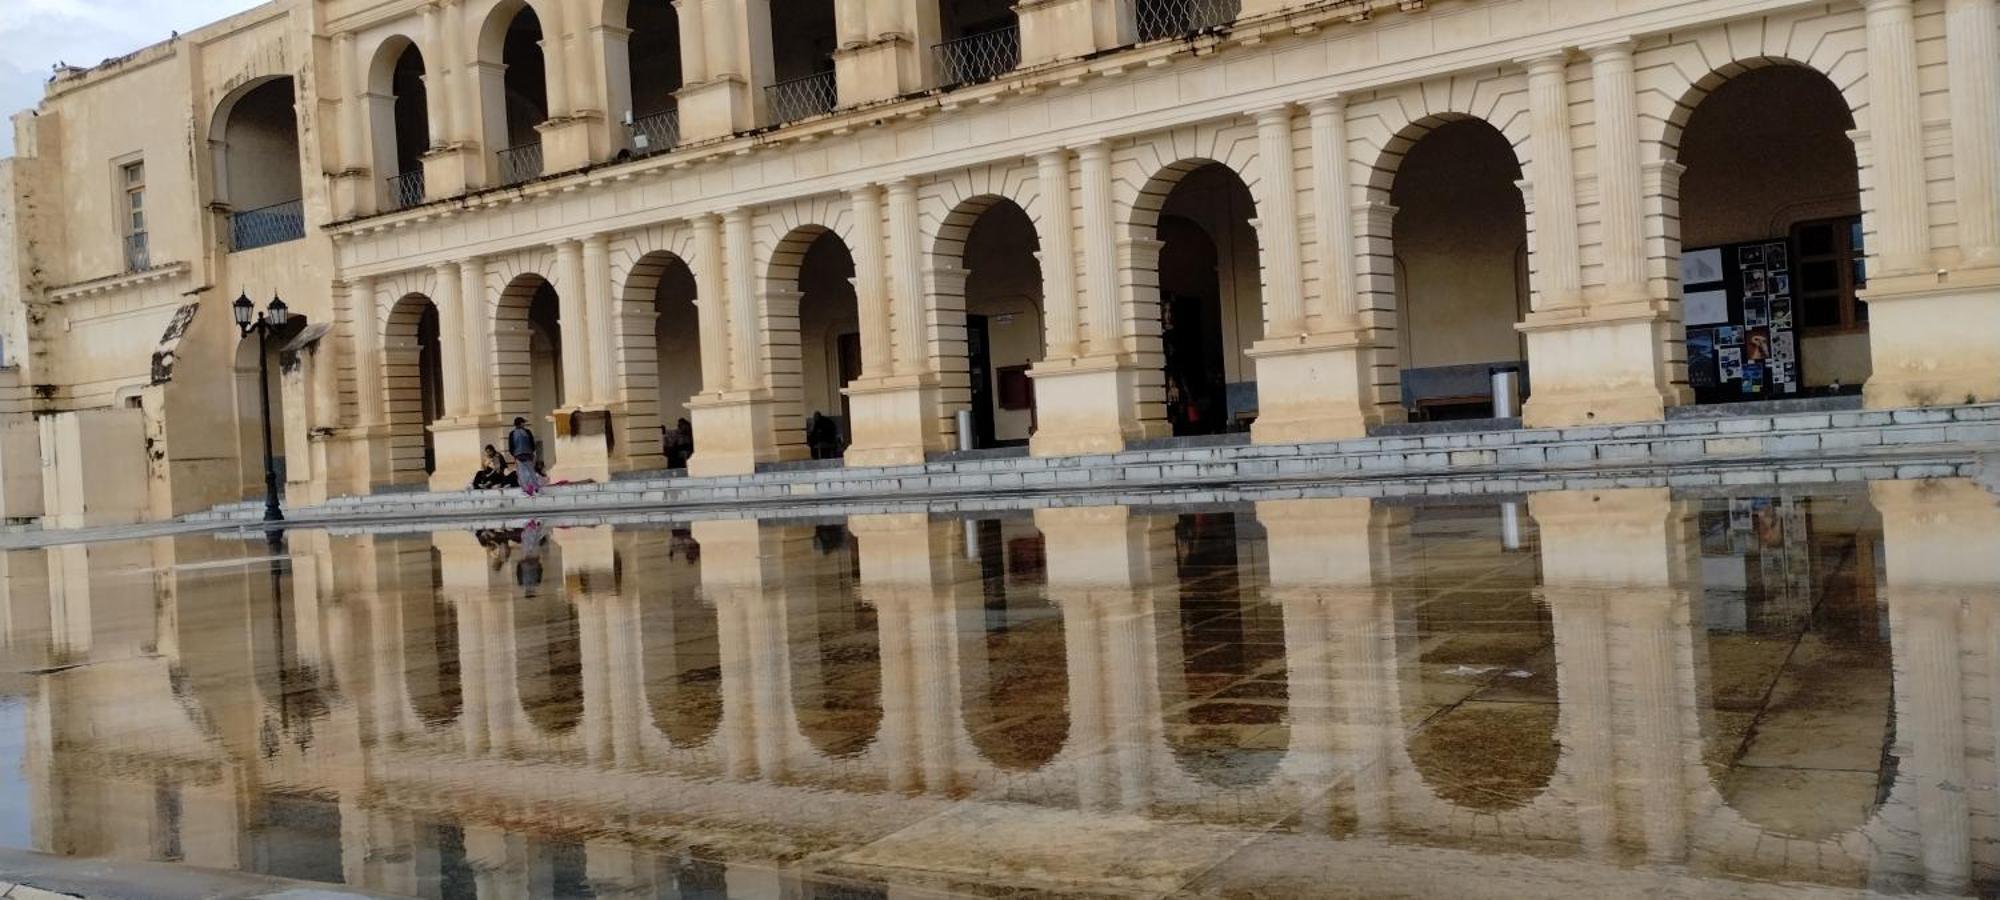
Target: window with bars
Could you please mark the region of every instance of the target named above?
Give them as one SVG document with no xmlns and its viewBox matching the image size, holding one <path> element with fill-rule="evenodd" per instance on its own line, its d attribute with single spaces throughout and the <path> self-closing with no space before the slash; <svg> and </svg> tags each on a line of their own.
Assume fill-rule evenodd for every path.
<svg viewBox="0 0 2000 900">
<path fill-rule="evenodd" d="M 1866 265 L 1861 220 L 1857 215 L 1799 223 L 1793 227 L 1794 294 L 1798 307 L 1799 325 L 1803 330 L 1825 332 L 1865 329 L 1868 318 L 1866 304 L 1857 298 L 1857 292 L 1866 287 Z"/>
</svg>

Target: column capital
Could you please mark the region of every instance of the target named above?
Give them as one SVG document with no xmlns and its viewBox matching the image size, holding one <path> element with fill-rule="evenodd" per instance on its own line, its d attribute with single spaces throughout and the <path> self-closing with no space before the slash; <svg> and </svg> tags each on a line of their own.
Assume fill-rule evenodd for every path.
<svg viewBox="0 0 2000 900">
<path fill-rule="evenodd" d="M 1910 9 L 1913 5 L 1913 0 L 1862 0 L 1862 4 L 1869 13 L 1892 12 Z"/>
<path fill-rule="evenodd" d="M 1525 68 L 1531 76 L 1545 75 L 1564 72 L 1567 68 L 1571 54 L 1569 48 L 1563 47 L 1542 54 L 1518 58 L 1514 61 Z"/>
<path fill-rule="evenodd" d="M 1582 45 L 1580 49 L 1594 61 L 1628 58 L 1633 54 L 1636 42 L 1634 38 L 1626 36 Z"/>
<path fill-rule="evenodd" d="M 1067 164 L 1071 154 L 1070 148 L 1061 146 L 1057 146 L 1035 151 L 1028 155 L 1038 163 L 1045 164 Z"/>
<path fill-rule="evenodd" d="M 888 182 L 887 187 L 888 193 L 892 196 L 913 196 L 917 188 L 916 178 L 911 177 L 902 177 Z"/>
<path fill-rule="evenodd" d="M 872 182 L 865 182 L 846 189 L 845 193 L 852 199 L 861 199 L 879 197 L 882 193 L 883 189 L 882 185 Z"/>
<path fill-rule="evenodd" d="M 1294 109 L 1292 103 L 1281 103 L 1274 106 L 1262 108 L 1254 111 L 1253 116 L 1255 120 L 1260 126 L 1278 124 L 1289 125 L 1294 115 Z"/>
<path fill-rule="evenodd" d="M 457 261 L 444 261 L 433 264 L 432 269 L 435 275 L 441 279 L 456 275 L 461 263 Z"/>
<path fill-rule="evenodd" d="M 721 215 L 724 222 L 728 224 L 740 224 L 747 223 L 751 217 L 751 210 L 746 207 L 734 207 L 724 211 Z"/>
<path fill-rule="evenodd" d="M 1081 160 L 1095 160 L 1108 159 L 1110 152 L 1110 142 L 1106 140 L 1098 140 L 1077 146 L 1075 150 Z"/>
<path fill-rule="evenodd" d="M 586 251 L 608 251 L 610 239 L 610 234 L 605 232 L 599 232 L 584 236 L 580 241 Z"/>
<path fill-rule="evenodd" d="M 1335 93 L 1306 101 L 1304 105 L 1310 115 L 1316 117 L 1339 114 L 1344 113 L 1348 105 L 1347 95 L 1342 93 Z"/>
</svg>

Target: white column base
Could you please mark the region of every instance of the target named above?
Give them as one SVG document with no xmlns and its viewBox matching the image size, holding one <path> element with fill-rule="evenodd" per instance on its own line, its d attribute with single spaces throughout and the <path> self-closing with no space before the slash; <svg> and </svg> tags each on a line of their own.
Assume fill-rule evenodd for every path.
<svg viewBox="0 0 2000 900">
<path fill-rule="evenodd" d="M 505 435 L 509 427 L 505 419 L 497 414 L 438 420 L 431 425 L 435 467 L 428 486 L 432 491 L 448 491 L 466 489 L 482 464 L 484 447 L 490 444 L 504 453 Z"/>
<path fill-rule="evenodd" d="M 602 408 L 577 408 L 557 409 L 550 417 L 554 463 L 547 471 L 551 480 L 586 481 L 602 482 L 609 480 L 612 472 L 612 457 L 610 439 L 610 413 Z"/>
<path fill-rule="evenodd" d="M 848 398 L 852 440 L 844 455 L 845 464 L 850 467 L 895 466 L 923 464 L 929 453 L 945 450 L 937 413 L 938 386 L 934 376 L 920 375 L 856 380 L 843 390 Z"/>
<path fill-rule="evenodd" d="M 1685 362 L 1670 367 L 1667 353 L 1672 336 L 1681 328 L 1651 300 L 1639 303 L 1583 309 L 1564 309 L 1532 314 L 1516 328 L 1526 337 L 1532 394 L 1523 405 L 1523 424 L 1529 427 L 1560 427 L 1594 424 L 1660 421 L 1667 407 L 1692 403 L 1692 393 L 1685 384 Z"/>
<path fill-rule="evenodd" d="M 1248 353 L 1257 363 L 1258 413 L 1251 430 L 1253 444 L 1272 444 L 1320 442 L 1366 437 L 1368 426 L 1402 418 L 1401 408 L 1377 406 L 1374 402 L 1373 342 L 1363 331 L 1351 331 L 1288 339 L 1274 339 L 1257 342 Z"/>
<path fill-rule="evenodd" d="M 688 469 L 690 476 L 703 477 L 754 474 L 757 464 L 804 456 L 804 447 L 780 447 L 777 438 L 777 403 L 766 390 L 699 395 L 688 401 L 696 451 L 689 461 Z"/>
<path fill-rule="evenodd" d="M 592 145 L 593 131 L 598 128 L 595 116 L 574 116 L 560 119 L 552 119 L 535 127 L 541 136 L 543 157 L 543 173 L 550 174 L 572 171 L 584 168 L 595 162 Z"/>
<path fill-rule="evenodd" d="M 703 83 L 684 87 L 676 93 L 683 143 L 693 143 L 727 137 L 756 126 L 756 108 L 750 86 L 738 78 L 728 76 Z"/>
<path fill-rule="evenodd" d="M 1030 454 L 1039 457 L 1117 453 L 1123 450 L 1128 442 L 1146 437 L 1137 415 L 1135 371 L 1124 356 L 1099 356 L 1067 361 L 1042 361 L 1029 372 L 1035 383 L 1037 429 L 1030 441 Z"/>
<path fill-rule="evenodd" d="M 439 148 L 426 153 L 421 157 L 424 175 L 424 200 L 428 201 L 458 196 L 483 186 L 485 182 L 484 158 L 478 144 L 462 143 Z"/>
<path fill-rule="evenodd" d="M 1864 296 L 1869 305 L 1869 343 L 1873 374 L 1864 387 L 1865 406 L 1873 409 L 1994 402 L 2000 399 L 2000 269 L 1951 272 L 1943 282 L 1930 275 L 1874 280 Z"/>
</svg>

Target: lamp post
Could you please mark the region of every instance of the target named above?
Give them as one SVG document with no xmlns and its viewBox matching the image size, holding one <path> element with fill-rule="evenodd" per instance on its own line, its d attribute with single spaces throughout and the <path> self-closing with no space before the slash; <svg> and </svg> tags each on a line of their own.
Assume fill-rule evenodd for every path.
<svg viewBox="0 0 2000 900">
<path fill-rule="evenodd" d="M 234 303 L 232 309 L 234 320 L 245 338 L 255 331 L 258 341 L 259 383 L 266 496 L 264 522 L 283 521 L 278 496 L 278 481 L 273 450 L 270 398 L 268 380 L 268 342 L 272 334 L 288 322 L 288 309 L 280 297 L 274 297 L 264 312 L 256 312 L 254 303 L 243 293 Z"/>
</svg>

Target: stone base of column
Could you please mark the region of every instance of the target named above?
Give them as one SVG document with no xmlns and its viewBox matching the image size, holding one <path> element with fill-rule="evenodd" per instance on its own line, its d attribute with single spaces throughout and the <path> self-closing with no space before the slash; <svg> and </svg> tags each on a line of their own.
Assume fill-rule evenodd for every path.
<svg viewBox="0 0 2000 900">
<path fill-rule="evenodd" d="M 571 407 L 554 411 L 550 416 L 553 465 L 549 466 L 549 477 L 553 480 L 604 482 L 609 480 L 613 471 L 610 432 L 610 414 L 606 409 Z"/>
<path fill-rule="evenodd" d="M 430 477 L 429 488 L 434 491 L 464 490 L 482 464 L 484 447 L 490 444 L 504 453 L 506 433 L 510 427 L 506 418 L 496 415 L 472 416 L 438 420 L 431 425 L 434 459 L 434 470 Z"/>
<path fill-rule="evenodd" d="M 613 474 L 663 470 L 666 466 L 662 425 L 672 427 L 673 423 L 661 421 L 656 410 L 642 415 L 634 413 L 631 402 L 621 401 L 609 405 L 612 431 L 610 454 L 610 469 Z"/>
<path fill-rule="evenodd" d="M 1026 66 L 1087 56 L 1098 50 L 1093 0 L 1020 0 L 1015 7 L 1021 34 L 1021 64 Z"/>
<path fill-rule="evenodd" d="M 370 169 L 346 169 L 334 176 L 332 198 L 336 214 L 342 218 L 349 218 L 373 213 L 378 210 L 380 192 Z"/>
<path fill-rule="evenodd" d="M 537 126 L 542 142 L 543 172 L 549 174 L 572 171 L 586 167 L 595 161 L 592 152 L 592 137 L 599 124 L 595 113 L 550 120 Z"/>
<path fill-rule="evenodd" d="M 1031 456 L 1043 457 L 1116 453 L 1122 451 L 1129 441 L 1147 437 L 1137 415 L 1135 369 L 1123 354 L 1062 361 L 1041 361 L 1029 372 L 1035 387 L 1037 428 L 1030 441 Z"/>
<path fill-rule="evenodd" d="M 2000 269 L 1951 272 L 1946 283 L 1931 275 L 1873 279 L 1865 295 L 1869 309 L 1868 331 L 1872 373 L 1864 388 L 1865 405 L 1871 409 L 1993 402 L 2000 399 Z"/>
<path fill-rule="evenodd" d="M 1368 426 L 1403 417 L 1400 408 L 1385 409 L 1374 404 L 1373 340 L 1363 331 L 1351 331 L 1257 342 L 1248 353 L 1257 362 L 1258 413 L 1251 430 L 1254 444 L 1307 443 L 1366 437 Z"/>
<path fill-rule="evenodd" d="M 775 462 L 802 452 L 802 448 L 779 448 L 776 432 L 778 403 L 767 390 L 698 395 L 688 401 L 696 451 L 689 461 L 688 471 L 691 476 L 704 477 L 753 474 L 758 463 Z"/>
<path fill-rule="evenodd" d="M 458 143 L 435 149 L 422 155 L 425 201 L 458 196 L 486 184 L 483 154 L 478 144 Z"/>
<path fill-rule="evenodd" d="M 725 76 L 704 83 L 686 86 L 676 93 L 682 142 L 691 143 L 727 137 L 756 126 L 755 106 L 749 86 L 738 77 Z"/>
<path fill-rule="evenodd" d="M 848 467 L 894 466 L 923 464 L 929 453 L 945 450 L 938 415 L 938 383 L 934 376 L 926 375 L 858 379 L 843 390 L 849 400 L 851 443 L 843 456 Z"/>
<path fill-rule="evenodd" d="M 837 50 L 834 55 L 838 99 L 842 106 L 891 100 L 901 95 L 906 80 L 906 70 L 912 74 L 921 71 L 921 65 L 914 57 L 915 49 L 909 41 L 899 37 L 889 37 L 870 43 Z"/>
<path fill-rule="evenodd" d="M 1673 375 L 1667 358 L 1676 323 L 1651 300 L 1637 303 L 1589 309 L 1563 309 L 1530 314 L 1517 328 L 1525 337 L 1532 380 L 1532 395 L 1523 405 L 1523 422 L 1530 427 L 1560 427 L 1593 424 L 1657 421 L 1664 418 L 1666 408 L 1692 403 L 1692 392 Z"/>
<path fill-rule="evenodd" d="M 325 472 L 325 491 L 327 496 L 360 496 L 374 493 L 378 485 L 388 485 L 392 451 L 390 430 L 385 426 L 354 426 L 334 433 L 314 442 L 317 452 L 324 453 L 318 470 Z"/>
</svg>

